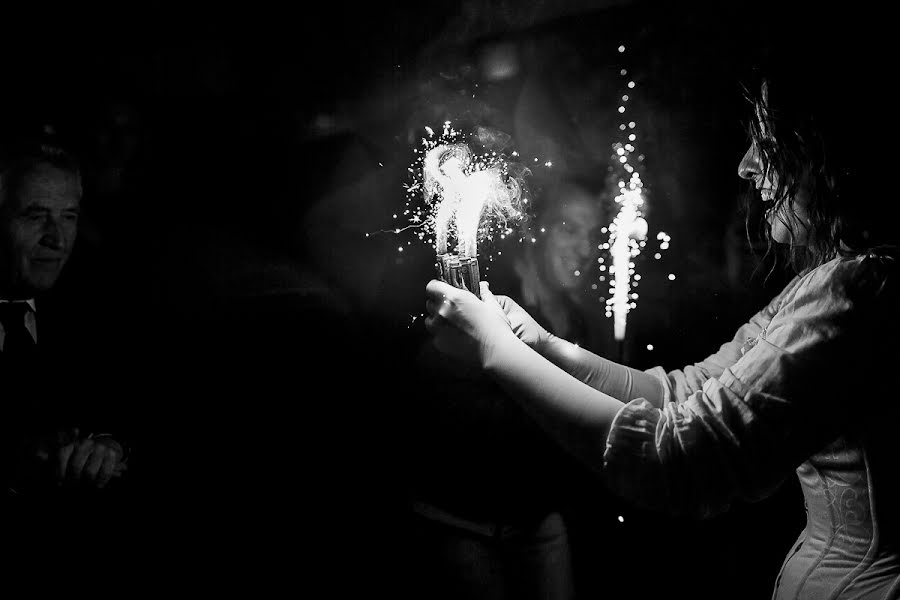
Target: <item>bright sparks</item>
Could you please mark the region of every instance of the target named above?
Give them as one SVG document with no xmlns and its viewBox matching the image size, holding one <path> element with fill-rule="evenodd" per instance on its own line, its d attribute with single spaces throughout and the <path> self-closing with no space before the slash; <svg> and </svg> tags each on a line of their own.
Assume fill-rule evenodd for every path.
<svg viewBox="0 0 900 600">
<path fill-rule="evenodd" d="M 610 292 L 612 296 L 607 302 L 614 317 L 614 334 L 616 340 L 623 340 L 625 335 L 627 315 L 633 305 L 631 294 L 631 276 L 634 271 L 634 259 L 640 254 L 641 248 L 639 243 L 646 238 L 648 223 L 642 216 L 644 201 L 642 194 L 642 186 L 638 174 L 634 173 L 631 181 L 636 184 L 633 189 L 624 190 L 615 200 L 619 207 L 619 212 L 610 226 L 611 252 L 613 264 L 610 271 L 614 276 L 610 284 Z"/>
<path fill-rule="evenodd" d="M 451 240 L 456 244 L 452 248 L 459 257 L 477 257 L 479 245 L 486 240 L 503 239 L 513 233 L 512 226 L 526 215 L 522 207 L 528 203 L 523 178 L 531 172 L 516 161 L 519 152 L 506 150 L 511 137 L 500 132 L 480 127 L 468 135 L 456 129 L 447 120 L 440 135 L 430 127 L 423 128 L 428 135 L 422 138 L 421 147 L 413 149 L 416 157 L 407 170 L 412 181 L 405 184 L 406 196 L 404 215 L 408 224 L 391 230 L 394 234 L 413 229 L 419 241 L 433 245 L 438 255 L 451 253 Z"/>
<path fill-rule="evenodd" d="M 638 293 L 632 292 L 632 287 L 636 287 L 641 278 L 636 272 L 636 261 L 646 243 L 649 226 L 644 216 L 645 205 L 644 186 L 637 168 L 629 162 L 637 150 L 635 146 L 636 137 L 635 133 L 627 133 L 627 142 L 616 142 L 613 146 L 614 153 L 611 158 L 623 171 L 617 184 L 615 201 L 619 210 L 609 228 L 609 243 L 602 245 L 610 250 L 612 262 L 608 269 L 602 264 L 599 270 L 608 272 L 610 276 L 609 297 L 606 301 L 606 315 L 614 317 L 614 335 L 616 340 L 621 341 L 625 338 L 628 312 L 637 306 Z M 661 241 L 660 249 L 667 249 L 671 238 L 662 232 L 657 239 Z M 629 121 L 626 128 L 624 123 L 619 128 L 623 133 L 636 128 L 636 121 Z M 635 85 L 633 79 L 626 84 L 628 89 L 634 89 Z M 628 102 L 632 97 L 626 93 L 622 98 L 623 103 Z M 624 105 L 620 105 L 617 112 L 622 113 L 626 110 Z M 622 69 L 619 74 L 626 76 L 628 70 Z M 619 46 L 619 52 L 624 54 L 625 46 Z M 643 161 L 643 155 L 637 155 L 638 162 Z M 654 257 L 659 258 L 658 252 Z"/>
<path fill-rule="evenodd" d="M 436 145 L 427 152 L 424 162 L 424 189 L 426 202 L 437 206 L 433 217 L 436 254 L 448 253 L 448 239 L 455 227 L 458 256 L 472 258 L 477 257 L 477 244 L 479 237 L 483 239 L 490 229 L 482 217 L 499 224 L 501 230 L 507 229 L 507 222 L 520 216 L 521 184 L 514 178 L 510 178 L 506 169 L 507 164 L 493 153 L 474 158 L 467 144 L 456 143 Z"/>
</svg>

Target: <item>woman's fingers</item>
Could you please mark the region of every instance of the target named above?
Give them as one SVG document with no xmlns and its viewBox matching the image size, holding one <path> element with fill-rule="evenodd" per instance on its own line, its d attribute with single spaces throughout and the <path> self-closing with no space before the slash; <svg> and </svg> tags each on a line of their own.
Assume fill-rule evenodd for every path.
<svg viewBox="0 0 900 600">
<path fill-rule="evenodd" d="M 433 316 L 440 316 L 445 318 L 448 316 L 450 307 L 453 305 L 455 294 L 461 291 L 439 280 L 431 280 L 426 287 L 426 313 Z"/>
<path fill-rule="evenodd" d="M 445 298 L 454 293 L 455 288 L 443 281 L 431 279 L 426 286 L 426 298 L 437 301 L 440 301 Z"/>
<path fill-rule="evenodd" d="M 485 281 L 480 281 L 480 291 L 482 300 L 487 301 L 488 297 L 493 300 L 494 296 L 489 288 L 489 283 Z"/>
</svg>

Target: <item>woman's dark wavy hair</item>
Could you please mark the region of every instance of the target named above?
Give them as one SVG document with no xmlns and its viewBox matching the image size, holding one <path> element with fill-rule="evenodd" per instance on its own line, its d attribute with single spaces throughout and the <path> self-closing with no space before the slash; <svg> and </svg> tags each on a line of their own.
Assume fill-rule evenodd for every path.
<svg viewBox="0 0 900 600">
<path fill-rule="evenodd" d="M 769 66 L 751 87 L 745 87 L 745 94 L 754 109 L 748 128 L 750 140 L 758 150 L 763 168 L 776 174 L 775 210 L 792 209 L 796 193 L 803 184 L 811 200 L 807 209 L 809 219 L 808 246 L 788 248 L 790 262 L 798 270 L 816 267 L 838 256 L 863 253 L 877 246 L 896 243 L 895 228 L 874 203 L 885 193 L 875 188 L 874 177 L 877 160 L 870 148 L 864 148 L 867 137 L 858 108 L 870 105 L 861 85 L 866 81 L 864 68 L 844 46 L 825 48 L 832 41 L 825 35 L 818 42 L 807 40 L 802 51 L 776 56 L 777 62 Z M 768 223 L 763 224 L 769 254 L 774 248 Z M 806 226 L 794 220 L 784 219 L 790 229 Z"/>
</svg>

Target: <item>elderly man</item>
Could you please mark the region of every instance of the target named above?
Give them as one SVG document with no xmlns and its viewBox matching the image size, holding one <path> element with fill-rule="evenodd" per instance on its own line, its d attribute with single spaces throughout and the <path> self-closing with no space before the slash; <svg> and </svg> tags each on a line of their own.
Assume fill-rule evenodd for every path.
<svg viewBox="0 0 900 600">
<path fill-rule="evenodd" d="M 68 153 L 40 140 L 15 145 L 0 160 L 0 408 L 3 414 L 4 485 L 11 493 L 55 483 L 76 486 L 103 487 L 124 469 L 122 446 L 104 431 L 91 431 L 80 424 L 70 370 L 77 361 L 70 348 L 69 355 L 54 350 L 52 332 L 48 332 L 51 344 L 45 351 L 40 307 L 45 296 L 55 285 L 69 258 L 77 235 L 82 188 L 78 165 Z"/>
</svg>

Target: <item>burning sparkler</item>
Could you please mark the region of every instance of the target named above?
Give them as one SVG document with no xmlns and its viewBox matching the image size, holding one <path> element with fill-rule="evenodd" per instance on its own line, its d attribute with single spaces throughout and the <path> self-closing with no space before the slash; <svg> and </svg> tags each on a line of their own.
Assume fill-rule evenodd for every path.
<svg viewBox="0 0 900 600">
<path fill-rule="evenodd" d="M 618 195 L 614 198 L 619 208 L 618 213 L 609 227 L 609 249 L 612 257 L 610 291 L 610 298 L 606 299 L 607 317 L 614 316 L 614 336 L 617 341 L 624 342 L 628 312 L 635 307 L 638 294 L 631 291 L 641 277 L 635 272 L 635 261 L 645 245 L 649 226 L 644 216 L 645 201 L 643 193 L 643 183 L 637 168 L 628 161 L 636 151 L 637 132 L 635 120 L 619 126 L 620 131 L 628 137 L 625 141 L 613 143 L 615 163 L 625 172 L 618 182 Z M 630 97 L 629 92 L 622 95 L 618 113 L 624 114 Z M 664 242 L 659 247 L 666 249 L 670 240 L 668 235 L 662 232 L 656 237 Z M 626 84 L 629 91 L 635 88 L 635 81 L 631 80 Z M 628 74 L 626 69 L 622 69 L 619 74 L 624 78 Z M 625 53 L 625 46 L 619 46 L 619 53 Z M 643 155 L 637 155 L 638 162 L 643 161 Z"/>
<path fill-rule="evenodd" d="M 613 263 L 609 271 L 613 277 L 610 292 L 612 297 L 606 301 L 614 316 L 614 335 L 616 340 L 620 341 L 624 340 L 628 311 L 636 306 L 637 293 L 631 293 L 631 276 L 635 274 L 635 264 L 633 260 L 641 252 L 641 244 L 647 236 L 648 223 L 641 215 L 644 202 L 641 192 L 640 178 L 635 173 L 629 188 L 614 199 L 620 205 L 619 212 L 610 226 L 610 247 Z"/>
<path fill-rule="evenodd" d="M 421 159 L 421 175 L 416 167 L 409 170 L 420 180 L 408 188 L 408 193 L 421 191 L 426 205 L 416 211 L 411 220 L 424 224 L 423 238 L 432 231 L 437 258 L 436 267 L 440 278 L 457 287 L 467 289 L 480 297 L 480 278 L 478 262 L 478 243 L 491 238 L 498 231 L 509 232 L 509 225 L 522 217 L 523 189 L 522 178 L 528 170 L 521 170 L 503 154 L 489 149 L 479 155 L 472 151 L 470 145 L 489 146 L 498 139 L 498 133 L 480 127 L 474 139 L 465 142 L 461 133 L 452 128 L 450 122 L 445 122 L 443 135 L 436 139 L 432 130 L 428 127 L 429 137 L 423 140 L 424 152 Z M 450 252 L 449 241 L 452 236 L 456 242 L 456 253 Z"/>
</svg>

